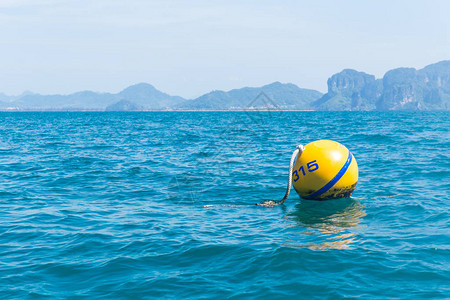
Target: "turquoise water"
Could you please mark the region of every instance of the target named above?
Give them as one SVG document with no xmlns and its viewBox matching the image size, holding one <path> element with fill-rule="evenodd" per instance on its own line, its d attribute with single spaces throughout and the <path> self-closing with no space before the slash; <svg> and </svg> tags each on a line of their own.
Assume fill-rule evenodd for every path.
<svg viewBox="0 0 450 300">
<path fill-rule="evenodd" d="M 57 298 L 233 298 L 343 298 L 386 299 L 450 298 L 450 214 L 449 209 L 450 173 L 450 114 L 446 112 L 150 112 L 146 113 L 0 113 L 0 298 L 5 299 L 39 298 L 49 296 Z M 359 182 L 351 198 L 323 201 L 301 200 L 294 191 L 284 205 L 272 208 L 253 207 L 202 207 L 211 204 L 250 204 L 284 197 L 289 160 L 295 146 L 319 139 L 333 139 L 347 146 L 357 159 L 360 173 Z"/>
</svg>

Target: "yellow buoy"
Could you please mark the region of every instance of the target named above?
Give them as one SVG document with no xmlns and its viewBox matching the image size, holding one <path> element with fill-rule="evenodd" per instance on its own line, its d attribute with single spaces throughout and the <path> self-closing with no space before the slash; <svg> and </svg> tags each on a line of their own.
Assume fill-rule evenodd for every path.
<svg viewBox="0 0 450 300">
<path fill-rule="evenodd" d="M 344 146 L 337 142 L 329 140 L 320 140 L 308 144 L 304 146 L 303 151 L 297 158 L 292 173 L 293 186 L 296 191 L 302 198 L 320 200 L 349 197 L 355 189 L 358 179 L 358 168 L 356 160 L 349 150 Z"/>
</svg>

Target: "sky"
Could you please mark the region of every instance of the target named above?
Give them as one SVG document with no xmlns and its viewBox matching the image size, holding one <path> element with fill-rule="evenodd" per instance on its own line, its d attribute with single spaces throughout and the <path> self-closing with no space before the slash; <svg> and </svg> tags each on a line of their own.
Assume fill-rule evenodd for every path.
<svg viewBox="0 0 450 300">
<path fill-rule="evenodd" d="M 371 1 L 349 0 L 272 1 L 228 0 L 176 0 L 0 0 L 0 92 L 10 95 L 18 95 L 25 91 L 47 94 L 68 94 L 83 90 L 116 93 L 132 84 L 146 82 L 167 93 L 192 99 L 212 90 L 227 90 L 248 86 L 260 86 L 277 81 L 326 92 L 326 81 L 333 74 L 347 68 L 363 71 L 381 78 L 388 70 L 399 67 L 413 67 L 419 69 L 429 64 L 450 59 L 450 0 L 421 1 L 385 0 Z"/>
</svg>

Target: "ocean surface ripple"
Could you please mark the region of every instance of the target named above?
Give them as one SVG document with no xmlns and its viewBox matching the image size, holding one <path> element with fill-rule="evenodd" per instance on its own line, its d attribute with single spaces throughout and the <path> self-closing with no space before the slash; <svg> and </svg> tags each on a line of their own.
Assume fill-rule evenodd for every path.
<svg viewBox="0 0 450 300">
<path fill-rule="evenodd" d="M 41 298 L 186 298 L 287 298 L 441 299 L 450 298 L 450 214 L 449 209 L 450 173 L 450 113 L 444 112 L 253 112 L 138 112 L 134 113 L 58 112 L 0 113 L 0 279 L 0 298 L 5 299 Z M 289 160 L 295 146 L 319 139 L 332 139 L 344 144 L 354 155 L 359 165 L 360 179 L 352 198 L 324 201 L 301 200 L 294 190 L 284 205 L 272 208 L 251 206 L 264 200 L 280 200 L 285 193 Z M 216 204 L 249 205 L 230 207 L 203 207 Z"/>
</svg>

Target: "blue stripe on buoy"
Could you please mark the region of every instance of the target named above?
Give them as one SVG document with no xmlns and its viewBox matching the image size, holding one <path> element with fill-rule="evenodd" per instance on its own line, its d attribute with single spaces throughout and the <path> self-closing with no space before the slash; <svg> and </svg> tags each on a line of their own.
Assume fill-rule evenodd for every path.
<svg viewBox="0 0 450 300">
<path fill-rule="evenodd" d="M 352 161 L 352 155 L 349 150 L 349 154 L 347 159 L 344 165 L 343 166 L 333 179 L 331 180 L 325 185 L 321 188 L 315 192 L 303 198 L 306 199 L 312 199 L 326 192 L 335 184 L 340 180 L 345 173 L 349 167 Z"/>
</svg>

